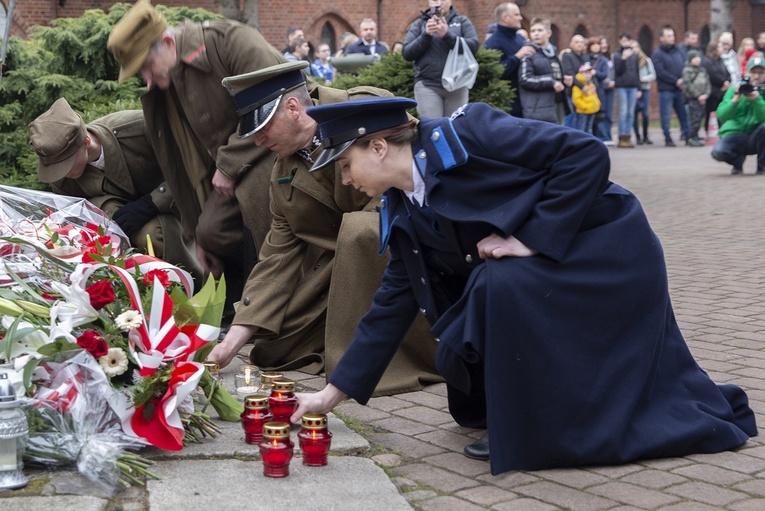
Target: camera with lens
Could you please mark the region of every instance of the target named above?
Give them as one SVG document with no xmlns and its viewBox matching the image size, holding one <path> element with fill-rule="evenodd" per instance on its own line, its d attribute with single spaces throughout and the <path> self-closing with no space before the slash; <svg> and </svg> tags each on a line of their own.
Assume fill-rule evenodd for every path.
<svg viewBox="0 0 765 511">
<path fill-rule="evenodd" d="M 765 90 L 765 84 L 751 84 L 751 77 L 743 77 L 739 83 L 739 87 L 738 92 L 742 95 L 746 95 L 750 93 L 755 91 L 760 92 Z"/>
<path fill-rule="evenodd" d="M 430 18 L 437 17 L 435 18 L 440 18 L 441 16 L 441 5 L 433 5 L 435 6 L 430 6 L 429 15 Z"/>
</svg>

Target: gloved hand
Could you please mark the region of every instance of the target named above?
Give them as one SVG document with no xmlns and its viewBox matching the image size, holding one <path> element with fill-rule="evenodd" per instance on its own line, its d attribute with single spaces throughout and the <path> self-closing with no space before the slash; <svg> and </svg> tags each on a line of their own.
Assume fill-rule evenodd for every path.
<svg viewBox="0 0 765 511">
<path fill-rule="evenodd" d="M 147 194 L 136 200 L 128 203 L 115 212 L 112 219 L 116 222 L 129 238 L 138 230 L 149 221 L 160 213 L 149 194 Z"/>
</svg>

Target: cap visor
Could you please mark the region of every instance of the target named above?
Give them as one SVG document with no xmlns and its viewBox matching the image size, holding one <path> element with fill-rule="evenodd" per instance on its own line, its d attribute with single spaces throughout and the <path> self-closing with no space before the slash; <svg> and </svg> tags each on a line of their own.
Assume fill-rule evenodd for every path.
<svg viewBox="0 0 765 511">
<path fill-rule="evenodd" d="M 120 71 L 118 79 L 118 83 L 122 83 L 139 71 L 145 62 L 150 52 L 150 47 L 146 47 L 145 51 L 140 52 L 131 59 L 129 63 L 120 66 Z"/>
<path fill-rule="evenodd" d="M 255 133 L 267 125 L 276 112 L 282 96 L 279 97 L 245 114 L 240 117 L 239 133 L 238 138 L 244 138 Z"/>
<path fill-rule="evenodd" d="M 75 152 L 73 155 L 66 159 L 49 165 L 38 164 L 38 179 L 44 183 L 53 183 L 61 180 L 70 172 L 75 162 L 78 152 Z"/>
<path fill-rule="evenodd" d="M 330 164 L 354 143 L 356 139 L 352 139 L 352 140 L 345 142 L 340 145 L 330 148 L 324 150 L 309 171 L 309 172 L 313 172 L 322 168 Z"/>
</svg>

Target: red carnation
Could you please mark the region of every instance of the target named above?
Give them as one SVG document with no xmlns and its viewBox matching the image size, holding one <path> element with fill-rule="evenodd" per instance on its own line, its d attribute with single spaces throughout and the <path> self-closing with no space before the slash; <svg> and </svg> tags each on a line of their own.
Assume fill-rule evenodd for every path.
<svg viewBox="0 0 765 511">
<path fill-rule="evenodd" d="M 77 338 L 77 345 L 89 352 L 94 358 L 98 358 L 107 354 L 109 347 L 105 339 L 97 332 L 93 330 L 87 330 Z"/>
<path fill-rule="evenodd" d="M 171 283 L 170 279 L 166 271 L 159 269 L 154 269 L 146 273 L 142 280 L 142 282 L 148 286 L 152 285 L 155 277 L 159 279 L 160 284 L 165 288 L 169 287 Z"/>
<path fill-rule="evenodd" d="M 113 302 L 115 298 L 113 287 L 110 281 L 106 280 L 102 280 L 94 282 L 84 290 L 89 294 L 91 304 L 94 309 L 98 310 L 102 308 L 106 305 Z"/>
</svg>

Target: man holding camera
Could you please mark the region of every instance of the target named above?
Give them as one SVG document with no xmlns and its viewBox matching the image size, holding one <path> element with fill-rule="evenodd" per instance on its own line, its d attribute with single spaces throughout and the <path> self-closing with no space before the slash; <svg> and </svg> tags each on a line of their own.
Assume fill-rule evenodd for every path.
<svg viewBox="0 0 765 511">
<path fill-rule="evenodd" d="M 757 154 L 757 174 L 765 175 L 765 100 L 762 95 L 765 85 L 765 60 L 761 57 L 753 57 L 748 61 L 745 77 L 734 87 L 729 88 L 716 111 L 717 117 L 721 125 L 719 132 L 720 139 L 713 148 L 711 155 L 715 160 L 727 162 L 732 165 L 731 174 L 742 174 L 744 161 L 747 155 Z"/>
</svg>

